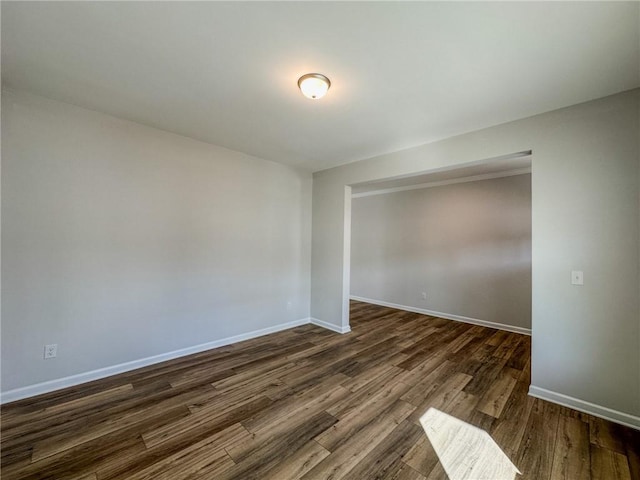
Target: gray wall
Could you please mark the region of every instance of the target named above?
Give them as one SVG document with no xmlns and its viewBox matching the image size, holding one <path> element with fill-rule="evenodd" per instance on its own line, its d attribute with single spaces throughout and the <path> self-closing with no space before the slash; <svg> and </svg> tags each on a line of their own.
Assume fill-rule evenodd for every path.
<svg viewBox="0 0 640 480">
<path fill-rule="evenodd" d="M 348 322 L 343 313 L 345 290 L 348 297 L 348 279 L 344 273 L 349 264 L 344 248 L 346 189 L 352 184 L 442 169 L 532 149 L 532 383 L 534 387 L 634 416 L 640 426 L 640 346 L 639 276 L 640 258 L 639 172 L 640 89 L 613 96 L 335 168 L 315 173 L 313 187 L 312 284 L 311 315 L 339 326 Z M 585 286 L 578 287 L 570 285 L 570 270 L 583 270 Z"/>
<path fill-rule="evenodd" d="M 369 299 L 528 329 L 531 329 L 531 175 L 516 176 L 353 198 L 352 203 L 351 254 L 351 294 Z M 426 301 L 422 297 L 422 291 L 428 295 Z"/>
<path fill-rule="evenodd" d="M 2 108 L 2 391 L 8 390 L 176 350 L 309 317 L 311 175 L 277 164 L 77 107 L 13 91 L 3 91 Z M 44 344 L 58 343 L 58 359 L 42 360 Z"/>
</svg>

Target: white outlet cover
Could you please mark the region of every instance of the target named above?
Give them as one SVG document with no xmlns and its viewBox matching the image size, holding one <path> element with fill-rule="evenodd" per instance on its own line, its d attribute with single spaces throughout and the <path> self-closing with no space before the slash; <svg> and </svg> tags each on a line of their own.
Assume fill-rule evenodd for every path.
<svg viewBox="0 0 640 480">
<path fill-rule="evenodd" d="M 44 358 L 46 359 L 55 358 L 57 355 L 57 344 L 48 344 L 50 345 L 45 345 L 44 350 Z"/>
</svg>

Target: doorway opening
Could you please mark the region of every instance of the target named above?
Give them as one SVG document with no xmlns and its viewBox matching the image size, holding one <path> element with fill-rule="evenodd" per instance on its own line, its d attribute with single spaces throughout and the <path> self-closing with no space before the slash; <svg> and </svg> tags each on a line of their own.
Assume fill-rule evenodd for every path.
<svg viewBox="0 0 640 480">
<path fill-rule="evenodd" d="M 408 176 L 381 179 L 345 187 L 345 223 L 343 285 L 343 329 L 349 330 L 350 299 L 525 334 L 531 334 L 531 201 L 532 155 L 531 150 L 446 168 L 431 170 Z"/>
</svg>

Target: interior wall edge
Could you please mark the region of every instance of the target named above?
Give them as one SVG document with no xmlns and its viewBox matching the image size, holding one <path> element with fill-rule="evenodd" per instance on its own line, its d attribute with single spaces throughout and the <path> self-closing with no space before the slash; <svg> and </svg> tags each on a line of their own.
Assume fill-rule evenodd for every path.
<svg viewBox="0 0 640 480">
<path fill-rule="evenodd" d="M 343 326 L 337 326 L 331 323 L 316 318 L 310 317 L 310 323 L 315 325 L 332 331 L 341 334 L 345 334 L 351 332 L 351 329 L 349 325 Z"/>
<path fill-rule="evenodd" d="M 529 393 L 530 396 L 576 410 L 613 422 L 638 430 L 640 430 L 640 417 L 622 412 L 569 396 L 539 387 L 530 384 Z"/>
<path fill-rule="evenodd" d="M 531 336 L 531 329 L 505 324 L 479 319 L 441 312 L 434 311 L 420 308 L 402 305 L 384 301 L 351 295 L 349 299 L 378 305 L 410 312 L 422 314 L 475 325 L 502 330 L 515 333 Z"/>
</svg>

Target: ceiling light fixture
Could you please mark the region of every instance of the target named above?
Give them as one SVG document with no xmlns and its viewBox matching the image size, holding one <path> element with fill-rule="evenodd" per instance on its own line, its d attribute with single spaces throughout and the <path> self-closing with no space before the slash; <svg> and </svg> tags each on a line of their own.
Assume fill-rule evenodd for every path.
<svg viewBox="0 0 640 480">
<path fill-rule="evenodd" d="M 316 100 L 322 98 L 327 92 L 331 85 L 330 80 L 324 75 L 317 73 L 310 73 L 304 75 L 298 79 L 298 85 L 302 93 L 308 98 Z"/>
</svg>

